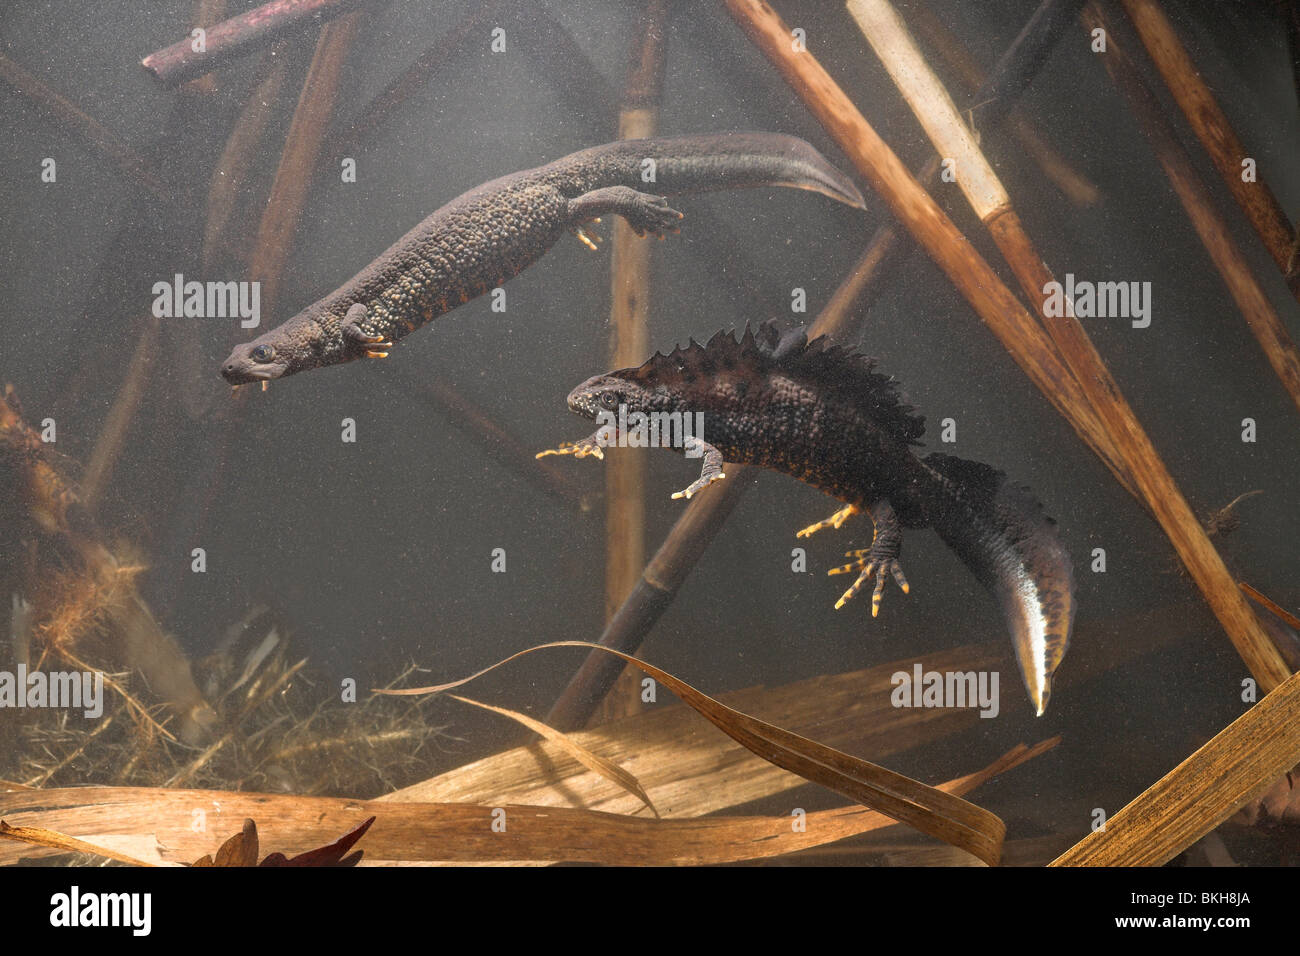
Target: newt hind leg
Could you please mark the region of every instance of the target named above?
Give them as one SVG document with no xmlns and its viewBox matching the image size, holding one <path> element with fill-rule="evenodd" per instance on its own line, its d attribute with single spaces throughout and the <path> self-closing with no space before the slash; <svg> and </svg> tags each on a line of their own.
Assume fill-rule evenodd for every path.
<svg viewBox="0 0 1300 956">
<path fill-rule="evenodd" d="M 833 528 L 837 530 L 850 518 L 860 513 L 860 508 L 851 504 L 840 509 L 828 518 L 814 523 L 800 530 L 796 534 L 797 538 L 809 537 L 816 532 L 825 528 Z"/>
<path fill-rule="evenodd" d="M 682 213 L 668 206 L 666 198 L 638 191 L 626 186 L 614 186 L 593 190 L 568 201 L 569 226 L 590 246 L 595 247 L 581 228 L 583 224 L 608 214 L 622 216 L 638 236 L 653 235 L 662 239 L 666 233 L 679 231 L 678 224 L 683 217 Z"/>
<path fill-rule="evenodd" d="M 852 563 L 832 569 L 827 573 L 833 575 L 858 571 L 859 575 L 852 586 L 837 601 L 835 608 L 840 609 L 870 581 L 875 580 L 872 602 L 872 617 L 878 616 L 886 579 L 890 574 L 904 593 L 908 593 L 910 588 L 899 562 L 902 544 L 902 528 L 897 516 L 887 501 L 881 500 L 869 509 L 874 525 L 872 547 L 847 552 L 846 556 L 856 558 Z"/>
</svg>

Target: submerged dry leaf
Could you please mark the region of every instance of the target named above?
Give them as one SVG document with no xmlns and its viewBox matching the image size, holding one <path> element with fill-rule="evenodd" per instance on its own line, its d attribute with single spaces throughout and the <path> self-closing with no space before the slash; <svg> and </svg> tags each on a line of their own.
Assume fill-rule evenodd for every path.
<svg viewBox="0 0 1300 956">
<path fill-rule="evenodd" d="M 660 815 L 638 780 L 629 772 L 579 744 L 569 736 L 523 713 L 477 701 L 457 695 L 448 695 L 454 699 L 497 713 L 515 720 L 547 739 L 554 742 L 585 767 L 613 782 L 640 800 L 658 819 Z"/>
<path fill-rule="evenodd" d="M 63 851 L 98 855 L 129 864 L 148 867 L 154 864 L 137 859 L 110 849 L 94 845 L 56 831 L 43 828 L 22 826 L 14 827 L 0 819 L 0 836 L 34 845 Z"/>
<path fill-rule="evenodd" d="M 366 857 L 374 862 L 411 863 L 461 862 L 470 863 L 572 862 L 630 866 L 711 865 L 772 858 L 837 842 L 865 832 L 899 825 L 894 818 L 854 805 L 807 814 L 798 828 L 789 816 L 704 817 L 661 820 L 581 809 L 516 805 L 357 801 L 348 799 L 222 791 L 106 787 L 53 789 L 36 794 L 0 796 L 0 814 L 27 814 L 71 832 L 99 834 L 109 818 L 115 833 L 149 833 L 171 859 L 185 859 L 203 851 L 207 837 L 190 829 L 191 811 L 220 803 L 225 814 L 238 817 L 256 813 L 280 845 L 304 849 L 308 860 L 322 830 L 353 828 L 349 835 L 330 847 L 338 858 L 362 829 L 355 824 L 359 813 L 383 814 L 384 827 L 369 834 Z M 1021 745 L 982 770 L 942 784 L 940 788 L 955 794 L 967 793 L 994 774 L 1012 768 L 1055 746 L 1055 739 L 1027 748 Z M 20 859 L 0 846 L 0 864 Z M 497 811 L 509 822 L 504 832 L 494 828 Z M 339 860 L 343 866 L 355 862 L 358 853 Z"/>
<path fill-rule="evenodd" d="M 460 680 L 434 686 L 401 690 L 379 690 L 375 692 L 397 695 L 427 694 L 454 689 L 526 654 L 552 647 L 581 647 L 609 652 L 644 670 L 725 733 L 763 759 L 964 850 L 992 866 L 998 862 L 1006 825 L 995 815 L 964 800 L 877 765 L 826 746 L 734 710 L 661 669 L 612 648 L 584 641 L 556 641 L 528 648 Z"/>
</svg>

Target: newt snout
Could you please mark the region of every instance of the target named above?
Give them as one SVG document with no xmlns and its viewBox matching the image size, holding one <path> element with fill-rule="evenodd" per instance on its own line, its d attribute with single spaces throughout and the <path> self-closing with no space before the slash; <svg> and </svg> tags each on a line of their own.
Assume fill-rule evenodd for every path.
<svg viewBox="0 0 1300 956">
<path fill-rule="evenodd" d="M 285 372 L 286 365 L 276 361 L 274 353 L 258 353 L 266 358 L 261 362 L 255 354 L 260 346 L 243 345 L 236 348 L 222 365 L 221 374 L 226 381 L 233 385 L 245 384 L 268 381 L 281 377 Z"/>
</svg>

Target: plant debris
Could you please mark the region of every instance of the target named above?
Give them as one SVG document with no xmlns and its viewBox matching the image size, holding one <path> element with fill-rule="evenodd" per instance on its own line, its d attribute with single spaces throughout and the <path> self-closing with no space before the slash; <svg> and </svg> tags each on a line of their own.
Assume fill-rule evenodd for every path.
<svg viewBox="0 0 1300 956">
<path fill-rule="evenodd" d="M 250 818 L 246 819 L 242 830 L 224 842 L 214 857 L 206 854 L 190 865 L 197 867 L 352 867 L 361 861 L 363 850 L 347 855 L 352 846 L 360 840 L 375 821 L 376 817 L 371 816 L 354 829 L 330 844 L 289 857 L 279 852 L 273 852 L 258 862 L 259 840 L 256 822 Z"/>
</svg>

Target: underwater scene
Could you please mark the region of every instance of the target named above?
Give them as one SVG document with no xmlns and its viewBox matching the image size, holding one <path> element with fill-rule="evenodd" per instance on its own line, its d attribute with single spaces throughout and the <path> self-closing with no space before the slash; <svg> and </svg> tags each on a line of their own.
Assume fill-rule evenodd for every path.
<svg viewBox="0 0 1300 956">
<path fill-rule="evenodd" d="M 463 865 L 1010 867 L 1270 867 L 1300 860 L 1300 560 L 1300 239 L 1300 5 L 1293 0 L 824 0 L 163 0 L 147 3 L 28 0 L 0 12 L 1 309 L 0 326 L 0 865 L 7 867 Z M 52 925 L 94 925 L 96 900 L 72 895 L 50 913 Z"/>
</svg>

